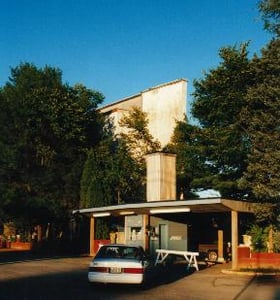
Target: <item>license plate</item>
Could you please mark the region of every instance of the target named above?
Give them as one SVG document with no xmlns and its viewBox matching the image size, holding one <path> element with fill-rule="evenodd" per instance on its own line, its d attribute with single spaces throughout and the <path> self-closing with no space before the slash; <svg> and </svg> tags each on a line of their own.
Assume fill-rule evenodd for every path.
<svg viewBox="0 0 280 300">
<path fill-rule="evenodd" d="M 117 267 L 111 267 L 110 269 L 110 273 L 115 274 L 117 274 L 122 273 L 122 269 Z"/>
</svg>

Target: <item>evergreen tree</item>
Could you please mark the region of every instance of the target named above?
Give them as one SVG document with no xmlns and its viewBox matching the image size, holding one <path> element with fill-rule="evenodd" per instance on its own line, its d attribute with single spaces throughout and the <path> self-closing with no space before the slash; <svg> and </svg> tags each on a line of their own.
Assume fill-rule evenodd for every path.
<svg viewBox="0 0 280 300">
<path fill-rule="evenodd" d="M 279 0 L 261 0 L 259 4 L 259 9 L 262 14 L 262 17 L 264 21 L 264 25 L 265 29 L 266 29 L 274 34 L 279 38 L 280 34 L 280 4 Z"/>
<path fill-rule="evenodd" d="M 225 47 L 220 50 L 221 64 L 216 68 L 211 70 L 205 74 L 203 79 L 197 80 L 194 83 L 195 90 L 192 111 L 193 116 L 199 120 L 201 130 L 196 130 L 196 135 L 192 135 L 192 148 L 188 148 L 197 158 L 199 162 L 199 169 L 203 168 L 204 163 L 204 170 L 195 175 L 192 179 L 191 187 L 212 188 L 220 191 L 223 197 L 239 199 L 243 198 L 248 194 L 248 190 L 241 190 L 236 182 L 242 175 L 247 166 L 246 160 L 249 149 L 248 137 L 246 133 L 240 125 L 240 113 L 245 103 L 245 97 L 248 89 L 251 85 L 254 77 L 250 61 L 248 57 L 248 44 L 244 43 L 239 47 Z"/>
<path fill-rule="evenodd" d="M 241 181 L 241 186 L 249 187 L 253 192 L 254 196 L 261 202 L 272 201 L 278 202 L 280 198 L 279 190 L 280 182 L 280 112 L 280 40 L 276 39 L 271 41 L 267 47 L 262 52 L 262 57 L 254 57 L 253 64 L 256 74 L 254 83 L 250 88 L 246 96 L 246 102 L 242 114 L 242 119 L 243 125 L 250 139 L 251 150 L 248 159 L 248 166 Z"/>
</svg>

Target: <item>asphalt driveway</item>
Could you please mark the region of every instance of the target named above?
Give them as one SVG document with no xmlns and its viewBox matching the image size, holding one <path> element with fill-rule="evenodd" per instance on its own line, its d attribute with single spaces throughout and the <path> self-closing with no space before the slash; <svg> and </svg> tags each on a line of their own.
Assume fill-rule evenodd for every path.
<svg viewBox="0 0 280 300">
<path fill-rule="evenodd" d="M 183 262 L 177 263 L 172 266 L 161 270 L 156 280 L 148 287 L 144 289 L 136 286 L 114 285 L 90 285 L 87 281 L 87 268 L 91 257 L 73 257 L 47 258 L 31 257 L 26 255 L 18 259 L 4 260 L 0 258 L 0 300 L 61 299 L 153 299 L 167 300 L 186 299 L 213 299 L 265 300 L 273 300 L 280 299 L 280 278 L 277 276 L 262 276 L 231 274 L 226 274 L 221 271 L 230 268 L 230 264 L 220 264 L 207 267 L 201 263 L 199 271 L 194 271 L 189 272 Z"/>
</svg>

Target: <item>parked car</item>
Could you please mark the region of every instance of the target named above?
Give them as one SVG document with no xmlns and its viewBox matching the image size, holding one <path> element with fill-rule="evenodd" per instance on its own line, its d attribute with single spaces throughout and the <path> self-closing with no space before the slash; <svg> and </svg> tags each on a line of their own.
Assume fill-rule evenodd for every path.
<svg viewBox="0 0 280 300">
<path fill-rule="evenodd" d="M 147 256 L 141 246 L 134 246 L 118 244 L 108 244 L 100 247 L 96 255 L 90 263 L 89 266 L 88 277 L 88 281 L 92 283 L 111 283 L 134 284 L 143 284 L 150 280 L 155 275 L 155 269 L 153 261 Z"/>
<path fill-rule="evenodd" d="M 218 245 L 216 244 L 199 244 L 199 249 L 200 257 L 203 258 L 208 261 L 212 262 L 216 262 L 218 259 Z M 224 244 L 223 254 L 226 261 L 230 261 L 231 259 L 231 244 L 232 243 L 228 242 Z"/>
</svg>

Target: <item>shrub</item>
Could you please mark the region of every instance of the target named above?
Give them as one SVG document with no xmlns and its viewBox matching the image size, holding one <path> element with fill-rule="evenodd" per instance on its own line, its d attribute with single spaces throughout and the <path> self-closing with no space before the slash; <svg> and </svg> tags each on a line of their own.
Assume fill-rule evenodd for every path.
<svg viewBox="0 0 280 300">
<path fill-rule="evenodd" d="M 274 231 L 273 234 L 273 240 L 274 252 L 279 253 L 280 251 L 280 232 L 278 231 Z"/>
<path fill-rule="evenodd" d="M 252 242 L 253 250 L 256 252 L 266 252 L 267 248 L 268 233 L 268 229 L 267 228 L 263 228 L 255 224 L 249 229 L 248 234 L 252 236 Z"/>
</svg>

